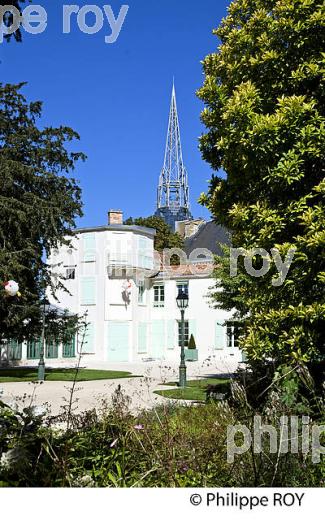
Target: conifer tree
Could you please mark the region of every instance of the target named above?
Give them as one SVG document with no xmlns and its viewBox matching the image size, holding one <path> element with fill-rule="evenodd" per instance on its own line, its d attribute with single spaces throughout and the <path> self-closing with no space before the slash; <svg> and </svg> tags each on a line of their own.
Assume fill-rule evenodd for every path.
<svg viewBox="0 0 325 520">
<path fill-rule="evenodd" d="M 50 283 L 49 269 L 46 263 L 46 257 L 52 249 L 65 242 L 75 226 L 75 218 L 82 215 L 81 191 L 75 179 L 69 176 L 74 168 L 76 161 L 86 159 L 83 153 L 70 151 L 72 141 L 79 138 L 78 134 L 69 127 L 62 126 L 58 128 L 47 127 L 41 128 L 36 124 L 41 116 L 42 103 L 38 101 L 29 103 L 21 92 L 23 85 L 0 84 L 0 254 L 0 338 L 20 338 L 32 333 L 39 328 L 41 308 L 40 303 L 44 295 L 45 286 Z M 9 280 L 14 280 L 19 284 L 21 296 L 8 297 L 3 284 Z M 24 323 L 29 322 L 28 328 Z"/>
</svg>

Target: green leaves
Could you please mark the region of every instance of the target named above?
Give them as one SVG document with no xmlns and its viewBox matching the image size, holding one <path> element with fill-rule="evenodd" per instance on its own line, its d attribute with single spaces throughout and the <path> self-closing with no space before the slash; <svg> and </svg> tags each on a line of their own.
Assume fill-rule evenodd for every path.
<svg viewBox="0 0 325 520">
<path fill-rule="evenodd" d="M 155 229 L 157 233 L 156 233 L 154 246 L 156 251 L 162 252 L 164 249 L 179 248 L 183 248 L 183 240 L 179 234 L 172 232 L 170 228 L 166 222 L 162 218 L 155 216 L 151 216 L 149 217 L 130 218 L 125 221 L 125 224 L 131 225 L 135 225 L 147 227 Z"/>
<path fill-rule="evenodd" d="M 39 302 L 46 285 L 50 283 L 48 267 L 44 261 L 51 249 L 66 241 L 66 237 L 71 235 L 77 217 L 82 215 L 81 191 L 76 181 L 66 174 L 72 171 L 76 162 L 86 158 L 81 152 L 70 152 L 65 147 L 67 143 L 79 138 L 78 134 L 68 127 L 39 129 L 36 123 L 41 114 L 42 106 L 40 101 L 28 103 L 21 91 L 24 84 L 14 85 L 0 85 L 0 170 L 1 174 L 0 201 L 0 283 L 12 279 L 20 284 L 21 298 L 7 299 L 0 287 L 0 310 L 1 314 L 0 337 L 24 337 L 27 331 L 23 323 L 27 318 L 31 320 L 28 330 L 29 334 L 37 333 L 39 325 Z"/>
<path fill-rule="evenodd" d="M 202 62 L 207 79 L 197 95 L 206 103 L 202 119 L 208 130 L 200 140 L 201 155 L 215 170 L 222 169 L 228 174 L 224 180 L 213 177 L 207 194 L 200 199 L 221 223 L 228 227 L 232 234 L 233 246 L 247 249 L 261 247 L 269 251 L 276 246 L 283 258 L 290 247 L 297 251 L 285 281 L 280 287 L 272 287 L 272 280 L 276 273 L 272 264 L 268 274 L 259 279 L 247 276 L 243 262 L 239 262 L 239 275 L 235 280 L 229 277 L 229 257 L 217 258 L 216 287 L 224 289 L 213 293 L 216 305 L 226 309 L 237 308 L 241 317 L 247 320 L 245 348 L 253 358 L 262 359 L 271 355 L 276 359 L 288 361 L 307 360 L 321 352 L 325 355 L 324 338 L 325 321 L 324 296 L 324 222 L 325 118 L 324 85 L 325 55 L 324 7 L 315 0 L 297 0 L 294 4 L 289 0 L 236 0 L 229 6 L 229 14 L 215 32 L 222 42 L 216 53 L 209 56 Z M 295 309 L 300 309 L 299 313 L 287 312 L 290 305 Z"/>
</svg>

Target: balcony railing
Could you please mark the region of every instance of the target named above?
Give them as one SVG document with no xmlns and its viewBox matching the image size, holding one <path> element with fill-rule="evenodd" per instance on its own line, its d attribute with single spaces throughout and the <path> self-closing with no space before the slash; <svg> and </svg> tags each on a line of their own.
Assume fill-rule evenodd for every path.
<svg viewBox="0 0 325 520">
<path fill-rule="evenodd" d="M 141 275 L 141 272 L 145 273 L 152 270 L 152 262 L 147 262 L 145 266 L 135 265 L 126 258 L 121 259 L 117 259 L 109 258 L 107 265 L 107 273 L 110 278 L 130 278 Z"/>
</svg>

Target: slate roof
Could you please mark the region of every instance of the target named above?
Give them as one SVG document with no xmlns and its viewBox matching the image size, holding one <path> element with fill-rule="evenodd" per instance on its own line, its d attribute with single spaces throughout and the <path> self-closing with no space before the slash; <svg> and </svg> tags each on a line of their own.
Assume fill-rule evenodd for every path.
<svg viewBox="0 0 325 520">
<path fill-rule="evenodd" d="M 225 228 L 217 224 L 213 221 L 209 221 L 201 225 L 198 229 L 195 234 L 185 239 L 185 243 L 184 248 L 187 255 L 188 255 L 194 250 L 198 248 L 203 248 L 207 249 L 213 253 L 217 255 L 222 255 L 222 252 L 219 243 L 230 245 L 230 232 Z"/>
</svg>

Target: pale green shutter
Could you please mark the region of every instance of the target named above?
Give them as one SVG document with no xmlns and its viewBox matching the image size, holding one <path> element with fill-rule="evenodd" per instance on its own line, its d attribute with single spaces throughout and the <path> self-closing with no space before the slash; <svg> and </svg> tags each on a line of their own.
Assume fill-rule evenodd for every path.
<svg viewBox="0 0 325 520">
<path fill-rule="evenodd" d="M 226 326 L 222 323 L 220 321 L 215 323 L 215 349 L 217 350 L 221 350 L 225 348 L 226 346 Z"/>
<path fill-rule="evenodd" d="M 163 357 L 165 342 L 165 327 L 164 320 L 153 320 L 152 325 L 152 342 L 151 340 L 152 347 L 152 356 L 158 359 Z"/>
<path fill-rule="evenodd" d="M 145 261 L 145 266 L 143 266 L 147 269 L 152 269 L 153 267 L 153 258 L 152 241 L 148 238 L 146 238 L 146 242 Z"/>
<path fill-rule="evenodd" d="M 95 334 L 94 325 L 93 323 L 89 323 L 86 330 L 85 335 L 83 335 L 83 331 L 81 334 L 79 338 L 80 344 L 80 348 L 82 348 L 82 353 L 94 353 L 95 351 Z M 82 343 L 83 340 L 83 345 Z"/>
<path fill-rule="evenodd" d="M 83 237 L 83 261 L 86 262 L 91 262 L 95 261 L 96 257 L 96 239 L 95 234 L 84 234 Z"/>
<path fill-rule="evenodd" d="M 53 359 L 58 358 L 58 343 L 55 338 L 50 338 L 46 340 L 45 354 L 47 358 Z"/>
<path fill-rule="evenodd" d="M 147 323 L 138 323 L 138 353 L 147 353 Z"/>
<path fill-rule="evenodd" d="M 75 336 L 72 336 L 70 339 L 65 342 L 62 346 L 62 356 L 65 358 L 70 358 L 75 357 Z"/>
<path fill-rule="evenodd" d="M 22 344 L 17 341 L 18 340 L 9 340 L 8 345 L 8 358 L 11 360 L 21 360 L 22 358 Z"/>
<path fill-rule="evenodd" d="M 129 322 L 112 322 L 114 321 L 108 323 L 108 360 L 112 362 L 125 362 L 129 361 L 129 330 L 130 326 Z"/>
<path fill-rule="evenodd" d="M 138 263 L 139 267 L 143 268 L 145 267 L 146 247 L 146 242 L 145 238 L 141 237 L 139 237 L 138 242 Z"/>
<path fill-rule="evenodd" d="M 96 300 L 95 281 L 96 281 L 95 277 L 86 277 L 81 280 L 81 304 L 84 305 L 92 305 L 96 304 Z"/>
<path fill-rule="evenodd" d="M 175 346 L 175 321 L 173 320 L 168 320 L 167 325 L 167 349 L 169 350 L 173 350 Z"/>
<path fill-rule="evenodd" d="M 41 340 L 39 339 L 36 339 L 28 341 L 27 346 L 27 359 L 38 359 L 40 358 L 41 344 Z"/>
</svg>

